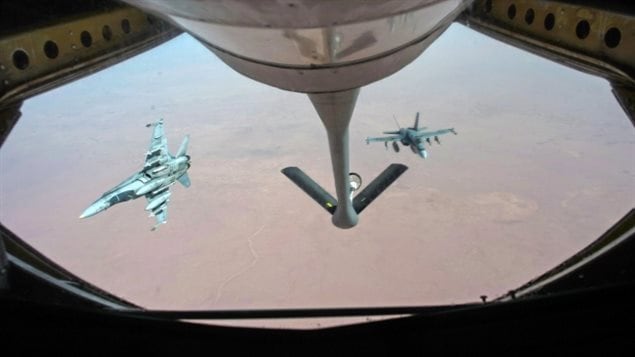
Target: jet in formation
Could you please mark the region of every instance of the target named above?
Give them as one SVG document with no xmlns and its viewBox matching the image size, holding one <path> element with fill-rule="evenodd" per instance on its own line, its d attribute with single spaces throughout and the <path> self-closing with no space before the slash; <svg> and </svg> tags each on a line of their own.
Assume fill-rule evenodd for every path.
<svg viewBox="0 0 635 357">
<path fill-rule="evenodd" d="M 433 131 L 425 131 L 426 127 L 419 128 L 419 112 L 416 113 L 414 127 L 402 128 L 397 124 L 400 130 L 383 132 L 384 134 L 388 134 L 391 136 L 368 138 L 366 139 L 367 145 L 371 142 L 384 142 L 385 147 L 388 148 L 388 142 L 392 142 L 392 145 L 395 152 L 401 151 L 398 144 L 399 140 L 404 146 L 409 146 L 413 153 L 417 154 L 421 157 L 425 159 L 428 155 L 424 145 L 424 142 L 431 146 L 432 144 L 431 138 L 439 144 L 441 143 L 438 136 L 450 133 L 457 135 L 457 133 L 453 128 L 444 129 Z"/>
<path fill-rule="evenodd" d="M 190 167 L 190 156 L 186 154 L 189 139 L 189 135 L 185 137 L 179 149 L 175 155 L 171 155 L 168 151 L 167 140 L 164 133 L 163 124 L 163 119 L 159 119 L 159 121 L 145 125 L 153 128 L 153 132 L 148 152 L 147 152 L 143 169 L 105 193 L 84 211 L 79 218 L 84 218 L 92 216 L 118 203 L 145 196 L 148 202 L 145 210 L 150 212 L 150 217 L 154 216 L 157 222 L 151 230 L 155 230 L 158 226 L 167 222 L 167 206 L 171 195 L 170 186 L 177 181 L 187 188 L 191 184 L 187 172 Z"/>
</svg>

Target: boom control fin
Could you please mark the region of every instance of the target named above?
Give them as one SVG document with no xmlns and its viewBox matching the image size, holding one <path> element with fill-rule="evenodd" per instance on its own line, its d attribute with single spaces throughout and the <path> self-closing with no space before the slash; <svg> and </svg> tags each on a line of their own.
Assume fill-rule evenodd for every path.
<svg viewBox="0 0 635 357">
<path fill-rule="evenodd" d="M 356 213 L 360 213 L 367 207 L 384 191 L 406 171 L 408 167 L 402 164 L 391 164 L 365 188 L 352 199 L 353 207 Z M 280 171 L 330 214 L 334 214 L 338 203 L 334 197 L 297 167 L 287 167 Z"/>
</svg>

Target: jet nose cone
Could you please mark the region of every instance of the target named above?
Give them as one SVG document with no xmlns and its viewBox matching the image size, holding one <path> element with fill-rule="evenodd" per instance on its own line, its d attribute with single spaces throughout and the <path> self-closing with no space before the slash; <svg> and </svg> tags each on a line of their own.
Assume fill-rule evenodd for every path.
<svg viewBox="0 0 635 357">
<path fill-rule="evenodd" d="M 93 204 L 84 211 L 79 217 L 81 219 L 89 217 L 94 215 L 100 212 L 102 209 L 99 204 L 99 202 L 96 202 Z"/>
</svg>

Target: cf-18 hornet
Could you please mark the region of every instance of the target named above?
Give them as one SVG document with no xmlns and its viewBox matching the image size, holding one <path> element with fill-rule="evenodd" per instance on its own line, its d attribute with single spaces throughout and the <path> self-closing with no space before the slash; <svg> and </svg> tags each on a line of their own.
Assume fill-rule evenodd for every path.
<svg viewBox="0 0 635 357">
<path fill-rule="evenodd" d="M 398 131 L 392 131 L 382 132 L 385 134 L 389 134 L 391 136 L 368 138 L 366 139 L 367 145 L 371 142 L 384 142 L 385 147 L 388 148 L 388 142 L 392 142 L 392 145 L 395 152 L 399 152 L 399 146 L 397 142 L 401 142 L 405 146 L 409 146 L 413 152 L 423 158 L 427 158 L 428 154 L 424 146 L 424 142 L 431 146 L 432 144 L 431 137 L 440 145 L 440 141 L 438 136 L 450 133 L 457 134 L 454 128 L 443 129 L 434 131 L 425 131 L 426 127 L 419 128 L 419 111 L 416 115 L 414 126 L 410 128 L 401 128 L 400 126 Z"/>
<path fill-rule="evenodd" d="M 164 133 L 163 124 L 163 119 L 159 119 L 159 121 L 145 125 L 153 128 L 153 133 L 148 152 L 147 151 L 143 169 L 105 193 L 82 213 L 79 218 L 84 218 L 92 216 L 118 203 L 134 199 L 143 196 L 147 199 L 148 203 L 145 209 L 150 212 L 150 217 L 154 216 L 157 221 L 152 230 L 167 222 L 167 206 L 171 196 L 170 188 L 177 180 L 185 187 L 190 187 L 190 180 L 187 172 L 190 167 L 190 156 L 186 154 L 189 136 L 185 137 L 179 149 L 175 155 L 171 155 L 168 151 L 167 140 Z"/>
</svg>

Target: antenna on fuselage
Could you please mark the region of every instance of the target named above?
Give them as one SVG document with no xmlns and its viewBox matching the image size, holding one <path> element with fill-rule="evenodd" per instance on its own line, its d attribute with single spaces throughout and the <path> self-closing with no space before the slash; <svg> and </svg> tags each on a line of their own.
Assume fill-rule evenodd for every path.
<svg viewBox="0 0 635 357">
<path fill-rule="evenodd" d="M 400 130 L 401 128 L 401 127 L 396 118 L 394 114 L 393 113 L 393 118 L 397 125 Z"/>
</svg>

